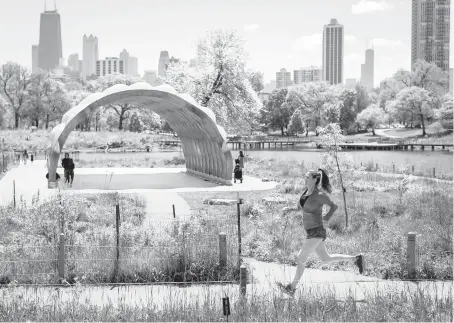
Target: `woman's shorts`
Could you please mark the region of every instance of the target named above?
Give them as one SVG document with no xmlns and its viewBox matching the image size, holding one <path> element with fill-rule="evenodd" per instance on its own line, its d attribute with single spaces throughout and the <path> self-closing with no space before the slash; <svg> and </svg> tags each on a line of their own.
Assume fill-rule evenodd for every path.
<svg viewBox="0 0 454 323">
<path fill-rule="evenodd" d="M 327 236 L 326 231 L 326 229 L 322 226 L 318 226 L 320 227 L 313 228 L 306 230 L 307 234 L 307 239 L 314 238 L 320 238 L 324 241 L 325 241 Z"/>
</svg>

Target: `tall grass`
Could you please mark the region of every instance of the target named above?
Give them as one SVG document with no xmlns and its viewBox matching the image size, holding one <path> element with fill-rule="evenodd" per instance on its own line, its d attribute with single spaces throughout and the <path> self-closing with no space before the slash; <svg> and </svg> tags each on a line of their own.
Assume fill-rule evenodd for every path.
<svg viewBox="0 0 454 323">
<path fill-rule="evenodd" d="M 133 287 L 119 288 L 110 294 L 107 289 L 103 292 L 92 288 L 87 292 L 81 289 L 72 290 L 18 290 L 14 288 L 4 289 L 0 298 L 0 321 L 136 321 L 199 321 L 214 322 L 227 321 L 223 315 L 221 297 L 230 294 L 231 308 L 230 321 L 281 322 L 302 321 L 381 322 L 386 321 L 449 322 L 453 320 L 453 308 L 452 295 L 445 296 L 427 293 L 425 289 L 417 290 L 406 289 L 400 290 L 378 290 L 365 293 L 364 299 L 358 302 L 357 297 L 351 290 L 344 298 L 339 299 L 334 290 L 311 287 L 306 288 L 292 300 L 282 299 L 280 293 L 269 291 L 261 294 L 253 288 L 246 298 L 239 298 L 238 293 L 228 289 L 214 291 L 212 287 L 200 288 L 194 293 L 187 292 L 183 289 L 168 287 L 165 291 L 157 292 L 155 286 L 140 290 Z"/>
<path fill-rule="evenodd" d="M 186 218 L 174 219 L 168 214 L 145 214 L 145 201 L 134 195 L 99 194 L 90 196 L 68 195 L 54 198 L 39 205 L 36 198 L 34 206 L 19 205 L 17 209 L 9 208 L 0 208 L 0 279 L 0 283 L 7 284 L 15 281 L 22 283 L 51 283 L 56 281 L 59 234 L 63 225 L 66 238 L 65 248 L 66 256 L 66 279 L 69 283 L 148 282 L 193 281 L 234 281 L 238 279 L 238 271 L 235 265 L 236 258 L 232 255 L 235 249 L 234 231 L 228 219 L 209 219 L 198 214 Z M 226 267 L 219 266 L 218 239 L 220 231 L 226 231 L 231 241 L 228 245 L 230 261 Z M 113 276 L 116 251 L 115 207 L 119 198 L 121 219 L 120 230 L 120 262 L 118 275 Z"/>
</svg>

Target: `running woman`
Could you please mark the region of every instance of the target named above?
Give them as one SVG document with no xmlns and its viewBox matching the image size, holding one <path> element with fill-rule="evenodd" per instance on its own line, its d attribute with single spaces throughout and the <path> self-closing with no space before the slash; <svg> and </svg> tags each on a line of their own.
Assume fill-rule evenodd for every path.
<svg viewBox="0 0 454 323">
<path fill-rule="evenodd" d="M 298 210 L 303 210 L 303 224 L 307 234 L 307 238 L 298 255 L 298 263 L 296 272 L 293 281 L 285 286 L 279 283 L 284 292 L 291 296 L 293 296 L 304 271 L 306 262 L 310 255 L 315 252 L 322 262 L 326 263 L 340 261 L 350 261 L 356 265 L 359 269 L 361 275 L 365 268 L 365 263 L 364 256 L 360 254 L 356 256 L 337 254 L 330 255 L 326 249 L 325 242 L 326 236 L 326 228 L 330 219 L 338 207 L 332 200 L 329 195 L 332 191 L 328 175 L 321 168 L 317 171 L 311 170 L 306 174 L 305 179 L 306 188 L 299 200 L 296 208 L 284 208 L 283 212 Z M 322 214 L 323 205 L 327 205 L 330 209 L 323 217 Z"/>
</svg>

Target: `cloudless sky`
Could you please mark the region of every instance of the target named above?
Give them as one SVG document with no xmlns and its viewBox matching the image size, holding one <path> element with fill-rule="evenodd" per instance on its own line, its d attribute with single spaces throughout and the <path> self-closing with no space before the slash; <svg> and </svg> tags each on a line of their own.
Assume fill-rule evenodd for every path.
<svg viewBox="0 0 454 323">
<path fill-rule="evenodd" d="M 71 53 L 78 53 L 82 60 L 82 38 L 84 34 L 97 36 L 99 40 L 100 59 L 109 56 L 119 56 L 121 49 L 126 48 L 132 56 L 138 57 L 140 75 L 145 70 L 157 70 L 160 50 L 168 50 L 170 55 L 187 60 L 195 57 L 195 42 L 209 30 L 220 28 L 225 29 L 236 29 L 245 41 L 245 47 L 249 54 L 248 67 L 264 72 L 266 82 L 275 78 L 275 74 L 281 67 L 291 71 L 300 67 L 311 65 L 322 66 L 321 36 L 324 24 L 328 24 L 333 17 L 345 26 L 345 78 L 360 78 L 360 66 L 364 61 L 364 52 L 374 39 L 375 61 L 375 87 L 384 78 L 391 75 L 399 68 L 409 69 L 411 64 L 411 0 L 366 1 L 360 0 L 176 0 L 57 0 L 57 8 L 61 16 L 63 55 L 66 60 Z M 11 60 L 31 68 L 31 45 L 39 43 L 39 24 L 40 14 L 44 9 L 44 0 L 0 0 L 1 25 L 0 34 L 0 64 Z M 55 0 L 47 0 L 47 9 L 53 9 Z"/>
</svg>

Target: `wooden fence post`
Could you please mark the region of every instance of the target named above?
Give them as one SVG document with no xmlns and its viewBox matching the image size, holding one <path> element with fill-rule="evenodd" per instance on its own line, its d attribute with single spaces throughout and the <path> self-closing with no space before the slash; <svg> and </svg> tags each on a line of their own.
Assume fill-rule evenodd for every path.
<svg viewBox="0 0 454 323">
<path fill-rule="evenodd" d="M 412 165 L 412 174 L 414 174 L 414 165 Z"/>
<path fill-rule="evenodd" d="M 15 209 L 16 207 L 16 199 L 15 184 L 15 180 L 13 180 L 13 205 Z"/>
<path fill-rule="evenodd" d="M 241 265 L 240 268 L 240 294 L 244 296 L 245 296 L 246 292 L 247 273 L 247 270 L 245 265 Z"/>
<path fill-rule="evenodd" d="M 173 215 L 174 220 L 176 217 L 175 206 L 176 205 L 172 204 L 173 214 Z"/>
<path fill-rule="evenodd" d="M 116 208 L 116 256 L 114 264 L 114 270 L 112 279 L 115 279 L 115 283 L 117 280 L 119 269 L 120 247 L 120 207 L 117 201 Z"/>
<path fill-rule="evenodd" d="M 395 172 L 395 164 L 393 162 L 393 172 Z"/>
<path fill-rule="evenodd" d="M 219 234 L 219 262 L 221 266 L 225 266 L 227 263 L 227 248 L 226 237 L 226 233 L 222 232 L 220 233 Z"/>
<path fill-rule="evenodd" d="M 434 167 L 433 169 L 433 176 L 435 179 L 436 175 L 436 171 Z"/>
<path fill-rule="evenodd" d="M 240 205 L 240 201 L 238 198 L 237 205 L 237 218 L 238 236 L 238 266 L 241 266 L 241 222 Z"/>
<path fill-rule="evenodd" d="M 59 243 L 58 262 L 58 272 L 60 280 L 64 280 L 65 278 L 65 234 L 62 232 L 59 237 Z"/>
<path fill-rule="evenodd" d="M 416 233 L 414 232 L 409 232 L 407 235 L 407 264 L 408 278 L 413 279 L 416 277 L 416 258 L 417 260 L 416 253 Z"/>
</svg>

